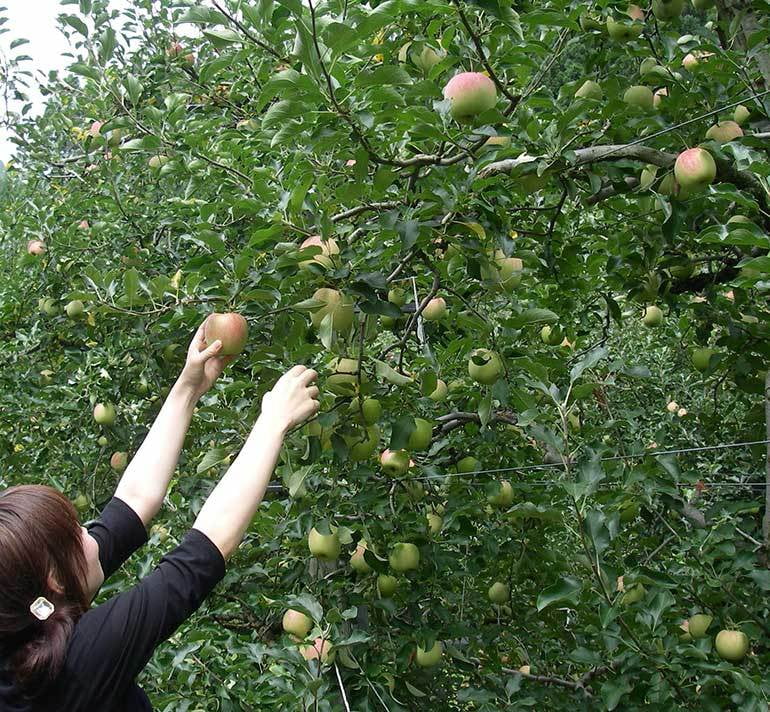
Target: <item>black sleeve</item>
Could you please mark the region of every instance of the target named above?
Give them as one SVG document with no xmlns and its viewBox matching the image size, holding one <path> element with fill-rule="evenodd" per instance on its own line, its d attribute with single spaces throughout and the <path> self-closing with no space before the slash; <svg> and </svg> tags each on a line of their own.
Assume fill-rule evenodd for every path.
<svg viewBox="0 0 770 712">
<path fill-rule="evenodd" d="M 133 588 L 86 612 L 77 624 L 68 653 L 68 669 L 79 678 L 80 684 L 89 688 L 98 700 L 100 691 L 119 690 L 131 684 L 149 660 L 157 646 L 171 635 L 199 606 L 225 574 L 225 562 L 219 550 L 204 533 L 194 529 L 187 533 L 179 546 L 162 558 L 157 568 Z"/>
<path fill-rule="evenodd" d="M 106 580 L 113 573 L 141 546 L 147 541 L 148 537 L 145 527 L 138 515 L 124 502 L 114 496 L 103 510 L 99 519 L 90 523 L 86 527 L 89 533 L 97 542 L 99 546 L 99 557 L 103 572 Z"/>
</svg>

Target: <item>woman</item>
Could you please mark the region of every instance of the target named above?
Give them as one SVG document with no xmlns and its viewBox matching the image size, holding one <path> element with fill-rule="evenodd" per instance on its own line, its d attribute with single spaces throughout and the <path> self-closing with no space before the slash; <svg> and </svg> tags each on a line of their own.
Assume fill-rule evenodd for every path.
<svg viewBox="0 0 770 712">
<path fill-rule="evenodd" d="M 132 712 L 152 710 L 148 698 L 134 681 L 160 643 L 194 612 L 225 574 L 225 562 L 238 546 L 264 494 L 286 433 L 319 410 L 316 372 L 299 365 L 285 373 L 262 399 L 262 410 L 240 454 L 211 493 L 181 544 L 163 558 L 156 569 L 131 589 L 94 608 L 88 608 L 102 584 L 147 538 L 147 527 L 160 508 L 175 467 L 197 400 L 212 386 L 229 359 L 217 356 L 222 347 L 219 340 L 206 349 L 202 325 L 189 347 L 186 364 L 140 448 L 121 479 L 114 496 L 88 530 L 80 527 L 73 505 L 57 491 L 45 486 L 15 486 L 0 494 L 0 712 Z"/>
</svg>

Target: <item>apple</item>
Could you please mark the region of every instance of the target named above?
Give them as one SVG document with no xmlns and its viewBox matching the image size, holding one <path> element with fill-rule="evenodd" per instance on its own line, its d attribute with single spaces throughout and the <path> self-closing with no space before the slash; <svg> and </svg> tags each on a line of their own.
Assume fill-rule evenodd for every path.
<svg viewBox="0 0 770 712">
<path fill-rule="evenodd" d="M 123 472 L 126 468 L 128 460 L 126 452 L 114 452 L 110 459 L 110 467 L 118 472 Z"/>
<path fill-rule="evenodd" d="M 644 22 L 645 18 L 645 13 L 639 6 L 634 4 L 630 4 L 627 9 L 626 13 L 631 19 L 641 21 L 639 22 Z"/>
<path fill-rule="evenodd" d="M 231 313 L 212 313 L 206 320 L 204 326 L 204 337 L 208 346 L 212 345 L 215 341 L 220 340 L 222 345 L 219 355 L 224 356 L 241 354 L 248 339 L 248 324 L 245 318 L 239 314 L 230 312 Z"/>
<path fill-rule="evenodd" d="M 48 297 L 38 299 L 38 308 L 40 312 L 48 316 L 54 316 L 57 310 L 55 303 L 53 299 Z"/>
<path fill-rule="evenodd" d="M 388 295 L 388 301 L 396 306 L 401 307 L 406 303 L 407 297 L 406 291 L 402 288 L 398 287 L 394 287 L 389 290 Z"/>
<path fill-rule="evenodd" d="M 354 318 L 354 303 L 352 298 L 334 289 L 324 287 L 318 289 L 313 295 L 313 299 L 324 304 L 318 310 L 312 313 L 311 318 L 312 325 L 316 328 L 320 328 L 321 323 L 327 314 L 331 314 L 332 327 L 336 332 L 346 333 L 351 329 Z"/>
<path fill-rule="evenodd" d="M 80 493 L 75 498 L 72 502 L 74 506 L 78 511 L 78 512 L 82 512 L 88 509 L 90 505 L 88 498 L 84 494 Z"/>
<path fill-rule="evenodd" d="M 437 379 L 436 388 L 428 396 L 432 401 L 436 402 L 440 402 L 445 400 L 447 396 L 448 392 L 448 388 L 446 383 L 441 379 Z"/>
<path fill-rule="evenodd" d="M 495 249 L 487 254 L 487 262 L 482 262 L 480 269 L 481 276 L 485 283 L 499 291 L 510 293 L 521 283 L 523 264 L 521 258 L 506 257 L 502 249 Z"/>
<path fill-rule="evenodd" d="M 367 542 L 364 540 L 360 540 L 354 553 L 351 555 L 350 560 L 351 567 L 358 573 L 368 573 L 372 570 L 369 564 L 366 562 L 364 554 L 367 549 Z"/>
<path fill-rule="evenodd" d="M 587 13 L 583 12 L 579 18 L 579 22 L 581 29 L 585 32 L 590 32 L 596 30 L 601 31 L 605 29 L 605 25 L 601 23 Z"/>
<path fill-rule="evenodd" d="M 94 420 L 101 425 L 111 425 L 115 422 L 116 416 L 116 411 L 114 407 L 111 403 L 97 403 L 93 411 Z"/>
<path fill-rule="evenodd" d="M 746 634 L 741 631 L 725 630 L 720 631 L 717 635 L 715 641 L 715 646 L 718 654 L 725 660 L 735 663 L 740 662 L 746 655 L 749 649 L 749 640 Z"/>
<path fill-rule="evenodd" d="M 687 260 L 688 261 L 679 262 L 668 267 L 669 272 L 674 279 L 681 280 L 685 280 L 692 276 L 695 270 L 695 266 L 691 261 Z"/>
<path fill-rule="evenodd" d="M 65 311 L 68 317 L 72 319 L 76 319 L 83 315 L 84 309 L 84 303 L 80 300 L 71 300 L 65 307 Z"/>
<path fill-rule="evenodd" d="M 751 113 L 750 109 L 742 104 L 735 107 L 733 118 L 738 125 L 742 125 L 746 123 L 750 117 Z"/>
<path fill-rule="evenodd" d="M 377 576 L 377 589 L 381 598 L 388 598 L 393 596 L 398 586 L 398 579 L 393 576 L 382 574 Z"/>
<path fill-rule="evenodd" d="M 169 162 L 169 157 L 162 154 L 152 156 L 148 161 L 148 164 L 151 169 L 157 170 L 161 168 Z"/>
<path fill-rule="evenodd" d="M 623 595 L 621 601 L 625 605 L 629 605 L 638 602 L 643 599 L 647 589 L 640 583 L 627 588 Z"/>
<path fill-rule="evenodd" d="M 108 439 L 103 435 L 98 438 L 97 443 L 102 447 L 104 447 L 108 445 Z"/>
<path fill-rule="evenodd" d="M 705 11 L 714 7 L 716 3 L 715 0 L 692 0 L 693 7 L 698 10 Z"/>
<path fill-rule="evenodd" d="M 416 481 L 412 482 L 407 481 L 403 482 L 407 495 L 412 501 L 417 502 L 421 501 L 425 496 L 426 492 L 424 487 L 420 481 Z"/>
<path fill-rule="evenodd" d="M 419 54 L 415 54 L 412 56 L 412 60 L 416 67 L 420 69 L 425 73 L 429 73 L 432 68 L 443 60 L 446 56 L 446 52 L 442 50 L 437 51 L 430 47 L 425 45 Z"/>
<path fill-rule="evenodd" d="M 587 99 L 600 100 L 603 98 L 603 92 L 601 86 L 596 81 L 590 80 L 586 80 L 577 90 L 574 97 Z"/>
<path fill-rule="evenodd" d="M 456 462 L 457 473 L 471 473 L 479 471 L 481 468 L 481 462 L 472 456 L 467 456 Z"/>
<path fill-rule="evenodd" d="M 652 305 L 645 308 L 644 312 L 643 321 L 644 326 L 652 328 L 652 327 L 659 327 L 663 320 L 663 313 L 661 309 L 654 305 Z"/>
<path fill-rule="evenodd" d="M 333 373 L 326 378 L 325 385 L 326 389 L 337 395 L 352 395 L 356 390 L 358 383 L 360 366 L 358 360 L 344 357 L 340 357 L 333 360 L 329 365 Z M 362 385 L 368 380 L 361 371 L 360 376 Z"/>
<path fill-rule="evenodd" d="M 353 435 L 343 435 L 343 438 L 348 446 L 350 460 L 354 462 L 358 462 L 369 459 L 375 452 L 379 444 L 381 434 L 379 428 L 375 425 L 366 428 L 366 432 L 365 436 L 360 433 Z"/>
<path fill-rule="evenodd" d="M 441 661 L 443 653 L 443 646 L 440 641 L 436 641 L 431 649 L 427 651 L 423 650 L 419 645 L 416 648 L 415 660 L 418 666 L 425 668 L 438 665 Z"/>
<path fill-rule="evenodd" d="M 668 95 L 668 90 L 665 86 L 656 90 L 653 97 L 653 105 L 655 109 L 659 108 L 662 102 Z"/>
<path fill-rule="evenodd" d="M 306 271 L 312 263 L 317 263 L 328 269 L 333 266 L 333 256 L 338 255 L 340 251 L 337 242 L 332 238 L 325 240 L 319 235 L 313 235 L 304 240 L 299 247 L 300 251 L 310 248 L 320 248 L 320 253 L 315 254 L 312 258 L 299 262 L 299 267 Z"/>
<path fill-rule="evenodd" d="M 647 57 L 641 61 L 639 70 L 640 76 L 644 76 L 652 72 L 656 71 L 659 66 L 656 59 L 653 57 Z"/>
<path fill-rule="evenodd" d="M 564 339 L 564 334 L 559 326 L 555 326 L 545 325 L 540 332 L 541 339 L 546 345 L 555 346 L 561 344 Z"/>
<path fill-rule="evenodd" d="M 682 13 L 684 5 L 684 0 L 652 0 L 652 11 L 656 18 L 660 20 L 667 20 L 679 17 Z"/>
<path fill-rule="evenodd" d="M 172 42 L 167 48 L 166 52 L 169 57 L 176 57 L 180 55 L 184 50 L 182 44 L 178 42 Z"/>
<path fill-rule="evenodd" d="M 699 50 L 695 50 L 687 54 L 682 61 L 684 68 L 691 72 L 696 71 L 701 61 L 709 58 L 714 53 L 711 53 Z"/>
<path fill-rule="evenodd" d="M 655 182 L 657 176 L 658 166 L 648 165 L 641 171 L 639 183 L 640 185 L 640 190 L 644 191 L 650 188 Z"/>
<path fill-rule="evenodd" d="M 305 638 L 313 626 L 313 622 L 311 618 L 299 611 L 292 609 L 287 609 L 282 618 L 282 626 L 284 631 L 292 636 L 296 640 L 301 640 Z"/>
<path fill-rule="evenodd" d="M 645 111 L 651 111 L 654 107 L 654 98 L 652 90 L 648 87 L 643 85 L 636 85 L 627 89 L 623 97 L 624 102 L 631 106 L 635 106 Z"/>
<path fill-rule="evenodd" d="M 44 254 L 47 250 L 45 243 L 41 240 L 38 239 L 28 240 L 27 249 L 28 254 L 35 256 L 39 256 Z"/>
<path fill-rule="evenodd" d="M 668 412 L 673 414 L 674 413 L 679 409 L 679 405 L 674 401 L 673 400 L 668 403 L 666 407 Z"/>
<path fill-rule="evenodd" d="M 698 639 L 706 637 L 707 630 L 713 620 L 712 616 L 705 614 L 695 614 L 688 619 L 688 631 L 693 639 Z"/>
<path fill-rule="evenodd" d="M 388 476 L 393 477 L 402 475 L 408 471 L 410 459 L 409 454 L 406 450 L 398 450 L 394 451 L 387 449 L 381 453 L 380 462 L 383 472 Z"/>
<path fill-rule="evenodd" d="M 410 435 L 407 446 L 411 450 L 421 451 L 428 449 L 432 440 L 432 424 L 428 421 L 421 418 L 414 418 L 415 428 Z"/>
<path fill-rule="evenodd" d="M 308 538 L 308 543 L 309 549 L 312 555 L 324 561 L 334 561 L 338 558 L 340 551 L 340 542 L 337 533 L 333 532 L 327 535 L 321 534 L 314 526 L 310 532 Z"/>
<path fill-rule="evenodd" d="M 362 402 L 360 398 L 356 398 L 351 404 L 350 409 L 353 414 L 363 421 L 364 425 L 372 425 L 379 421 L 382 413 L 382 408 L 379 400 L 372 398 L 365 398 Z"/>
<path fill-rule="evenodd" d="M 500 582 L 494 582 L 488 591 L 488 597 L 491 602 L 499 605 L 508 601 L 509 597 L 509 586 Z"/>
<path fill-rule="evenodd" d="M 467 121 L 484 112 L 493 108 L 497 102 L 497 94 L 494 82 L 485 74 L 474 72 L 464 72 L 456 75 L 446 84 L 443 90 L 443 95 L 445 99 L 450 101 L 450 113 L 457 121 Z"/>
<path fill-rule="evenodd" d="M 483 348 L 479 348 L 474 350 L 470 355 L 468 362 L 468 371 L 471 378 L 478 383 L 486 385 L 494 384 L 499 378 L 503 370 L 503 365 L 497 353 L 491 350 Z"/>
<path fill-rule="evenodd" d="M 704 372 L 708 369 L 711 357 L 717 352 L 711 348 L 699 347 L 692 350 L 691 358 L 693 365 L 699 372 Z"/>
<path fill-rule="evenodd" d="M 392 569 L 397 572 L 401 573 L 418 568 L 420 561 L 420 552 L 416 545 L 409 543 L 400 542 L 393 545 L 389 558 L 389 562 Z"/>
<path fill-rule="evenodd" d="M 431 534 L 435 536 L 439 534 L 443 526 L 443 518 L 438 514 L 434 512 L 428 512 L 426 515 L 428 529 Z"/>
<path fill-rule="evenodd" d="M 308 661 L 320 658 L 322 664 L 331 663 L 334 661 L 335 653 L 332 649 L 332 645 L 329 641 L 319 637 L 314 640 L 313 645 L 301 646 L 300 651 L 301 655 Z"/>
<path fill-rule="evenodd" d="M 680 188 L 676 181 L 675 177 L 673 173 L 668 173 L 661 181 L 658 187 L 658 193 L 665 196 L 674 197 L 679 194 Z"/>
<path fill-rule="evenodd" d="M 623 21 L 617 21 L 609 15 L 606 22 L 607 31 L 610 37 L 614 40 L 622 42 L 627 42 L 637 38 L 641 35 L 643 28 L 643 24 L 635 21 L 630 23 Z"/>
<path fill-rule="evenodd" d="M 732 141 L 745 135 L 738 122 L 728 120 L 717 123 L 708 129 L 706 133 L 706 138 L 713 140 L 721 144 Z"/>
<path fill-rule="evenodd" d="M 675 177 L 681 188 L 687 191 L 698 191 L 704 189 L 715 180 L 717 171 L 715 161 L 709 152 L 704 149 L 696 147 L 684 151 L 678 155 L 674 168 Z"/>
<path fill-rule="evenodd" d="M 446 313 L 447 308 L 444 298 L 440 297 L 430 299 L 422 312 L 422 317 L 427 321 L 436 321 L 441 319 Z"/>
<path fill-rule="evenodd" d="M 499 488 L 495 494 L 488 496 L 488 500 L 492 505 L 504 508 L 510 506 L 514 499 L 513 489 L 509 481 L 503 479 L 499 484 Z"/>
</svg>

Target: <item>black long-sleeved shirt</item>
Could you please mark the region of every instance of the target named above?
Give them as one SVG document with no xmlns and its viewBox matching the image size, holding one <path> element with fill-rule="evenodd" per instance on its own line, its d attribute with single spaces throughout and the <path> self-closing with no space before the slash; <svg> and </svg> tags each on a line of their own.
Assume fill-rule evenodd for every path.
<svg viewBox="0 0 770 712">
<path fill-rule="evenodd" d="M 179 546 L 163 557 L 156 569 L 132 588 L 89 610 L 78 620 L 69 643 L 64 669 L 43 697 L 32 700 L 23 700 L 14 685 L 6 661 L 0 660 L 0 712 L 151 712 L 152 708 L 148 698 L 135 681 L 158 645 L 169 637 L 199 606 L 225 574 L 225 562 L 219 550 L 202 532 L 192 529 L 187 533 Z M 147 534 L 143 524 L 134 511 L 120 499 L 114 497 L 104 509 L 100 518 L 88 527 L 89 533 L 99 543 L 99 557 L 106 580 L 135 551 L 147 541 Z M 30 592 L 31 601 L 37 592 Z"/>
</svg>

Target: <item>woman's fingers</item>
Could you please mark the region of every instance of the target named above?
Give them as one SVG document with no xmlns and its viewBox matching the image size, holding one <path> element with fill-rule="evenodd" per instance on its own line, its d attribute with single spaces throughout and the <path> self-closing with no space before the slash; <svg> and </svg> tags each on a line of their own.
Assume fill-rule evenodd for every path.
<svg viewBox="0 0 770 712">
<path fill-rule="evenodd" d="M 317 372 L 313 369 L 307 369 L 302 372 L 299 375 L 300 380 L 306 385 L 310 384 L 314 380 L 318 377 Z"/>
<path fill-rule="evenodd" d="M 308 395 L 313 399 L 317 399 L 320 395 L 320 391 L 318 387 L 316 386 L 310 386 L 307 390 Z"/>
<path fill-rule="evenodd" d="M 216 341 L 199 353 L 197 357 L 199 361 L 204 363 L 211 358 L 216 356 L 220 352 L 222 348 L 222 343 L 220 340 L 216 340 Z"/>
</svg>

